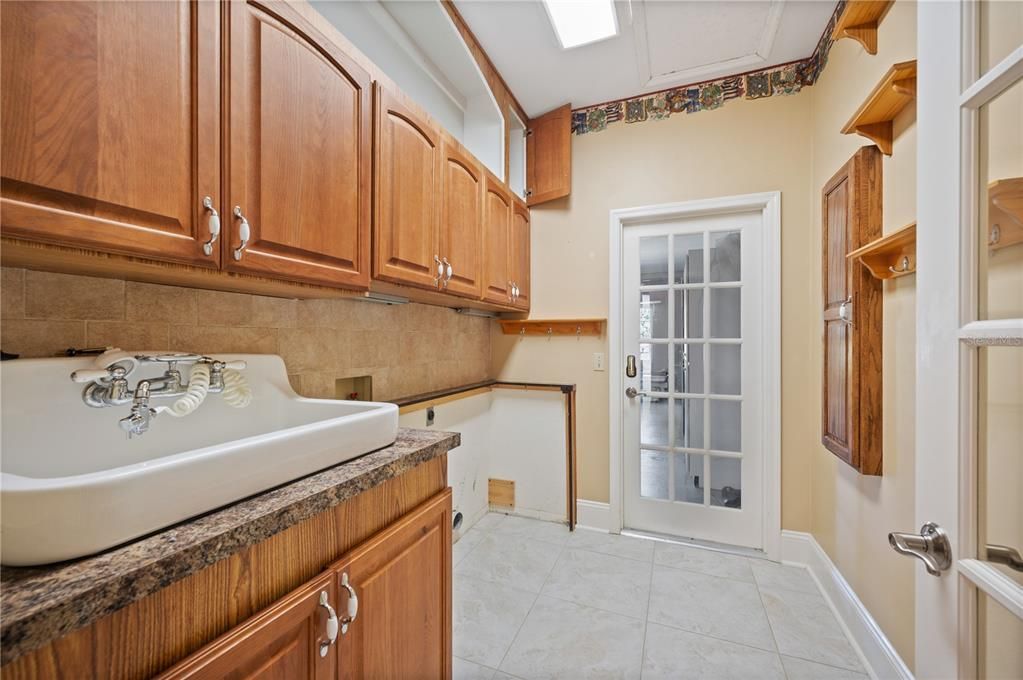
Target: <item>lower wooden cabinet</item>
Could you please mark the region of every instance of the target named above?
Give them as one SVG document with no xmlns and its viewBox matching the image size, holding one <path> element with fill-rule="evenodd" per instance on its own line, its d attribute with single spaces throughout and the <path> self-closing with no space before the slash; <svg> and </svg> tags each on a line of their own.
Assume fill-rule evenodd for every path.
<svg viewBox="0 0 1023 680">
<path fill-rule="evenodd" d="M 353 593 L 358 599 L 358 615 L 339 640 L 339 679 L 385 678 L 392 680 L 427 678 L 447 679 L 451 677 L 451 600 L 451 491 L 447 490 L 348 554 L 332 567 L 339 595 L 339 611 L 348 609 Z"/>
<path fill-rule="evenodd" d="M 249 679 L 274 680 L 376 679 L 451 678 L 452 651 L 451 518 L 451 491 L 449 487 L 345 554 L 326 571 L 159 676 L 163 680 Z"/>
</svg>

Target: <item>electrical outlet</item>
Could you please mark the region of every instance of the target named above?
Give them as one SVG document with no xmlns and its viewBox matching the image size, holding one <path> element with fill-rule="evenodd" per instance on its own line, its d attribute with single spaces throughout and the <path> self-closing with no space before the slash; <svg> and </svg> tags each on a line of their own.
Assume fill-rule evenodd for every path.
<svg viewBox="0 0 1023 680">
<path fill-rule="evenodd" d="M 592 362 L 592 369 L 595 371 L 605 371 L 605 357 L 604 353 L 598 353 L 593 353 Z"/>
</svg>

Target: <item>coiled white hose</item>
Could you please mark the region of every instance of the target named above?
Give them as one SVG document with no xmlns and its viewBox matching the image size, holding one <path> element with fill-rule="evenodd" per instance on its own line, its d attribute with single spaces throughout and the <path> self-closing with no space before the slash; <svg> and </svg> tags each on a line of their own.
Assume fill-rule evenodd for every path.
<svg viewBox="0 0 1023 680">
<path fill-rule="evenodd" d="M 252 391 L 245 377 L 239 372 L 232 369 L 225 369 L 223 373 L 224 389 L 223 387 L 222 396 L 225 402 L 230 406 L 237 408 L 243 408 L 249 405 L 252 400 Z"/>
<path fill-rule="evenodd" d="M 157 408 L 157 413 L 167 413 L 176 417 L 183 417 L 190 414 L 202 404 L 208 393 L 210 378 L 210 365 L 205 363 L 195 363 L 192 367 L 188 381 L 186 393 L 170 406 Z"/>
</svg>

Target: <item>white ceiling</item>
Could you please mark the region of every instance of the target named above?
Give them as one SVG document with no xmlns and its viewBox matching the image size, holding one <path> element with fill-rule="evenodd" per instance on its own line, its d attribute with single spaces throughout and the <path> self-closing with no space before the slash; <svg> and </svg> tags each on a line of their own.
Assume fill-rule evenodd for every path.
<svg viewBox="0 0 1023 680">
<path fill-rule="evenodd" d="M 619 35 L 604 41 L 566 50 L 561 49 L 540 0 L 455 0 L 456 6 L 530 117 L 569 102 L 576 108 L 799 60 L 811 55 L 835 7 L 834 0 L 616 0 Z"/>
</svg>

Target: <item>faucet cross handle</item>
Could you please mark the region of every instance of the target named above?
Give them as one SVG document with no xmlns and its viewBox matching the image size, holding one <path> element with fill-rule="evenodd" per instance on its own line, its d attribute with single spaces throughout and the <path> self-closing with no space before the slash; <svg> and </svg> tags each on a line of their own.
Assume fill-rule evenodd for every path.
<svg viewBox="0 0 1023 680">
<path fill-rule="evenodd" d="M 119 425 L 128 435 L 129 439 L 135 436 L 143 434 L 148 431 L 151 420 L 157 415 L 156 411 L 149 406 L 150 392 L 150 382 L 142 379 L 136 386 L 130 415 L 120 420 Z"/>
</svg>

